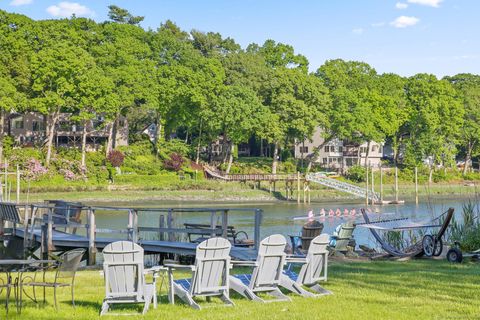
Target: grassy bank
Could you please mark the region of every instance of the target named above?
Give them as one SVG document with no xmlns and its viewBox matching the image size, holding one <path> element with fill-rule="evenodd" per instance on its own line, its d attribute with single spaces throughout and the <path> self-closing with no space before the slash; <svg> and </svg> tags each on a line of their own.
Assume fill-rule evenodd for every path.
<svg viewBox="0 0 480 320">
<path fill-rule="evenodd" d="M 480 303 L 478 299 L 480 268 L 479 263 L 469 263 L 454 265 L 443 261 L 422 260 L 402 262 L 359 262 L 345 263 L 333 262 L 329 271 L 329 280 L 325 287 L 333 292 L 333 295 L 316 298 L 303 298 L 290 295 L 293 301 L 269 304 L 261 304 L 248 301 L 235 294 L 231 295 L 236 306 L 230 308 L 222 307 L 216 298 L 211 305 L 199 299 L 202 306 L 214 305 L 197 311 L 179 302 L 174 306 L 167 304 L 165 285 L 160 292 L 160 303 L 157 309 L 151 309 L 144 318 L 149 319 L 325 319 L 477 319 Z M 69 289 L 59 290 L 60 309 L 57 313 L 53 307 L 52 291 L 47 292 L 47 306 L 37 306 L 28 300 L 20 317 L 11 312 L 10 319 L 97 319 L 104 293 L 103 280 L 98 271 L 80 271 L 77 276 L 76 295 L 77 306 L 75 309 L 69 305 Z M 138 312 L 140 307 L 116 308 L 116 312 Z M 0 318 L 5 316 L 3 307 L 0 311 Z M 0 303 L 4 302 L 4 293 L 0 297 Z M 233 269 L 234 273 L 244 271 Z M 186 274 L 177 274 L 177 278 Z M 140 315 L 132 318 L 142 318 Z"/>
<path fill-rule="evenodd" d="M 259 187 L 251 183 L 226 182 L 210 180 L 193 181 L 189 180 L 163 180 L 160 176 L 156 179 L 136 180 L 135 183 L 124 183 L 116 182 L 115 184 L 94 186 L 65 184 L 62 188 L 57 186 L 49 188 L 47 184 L 42 188 L 38 186 L 34 189 L 22 189 L 21 200 L 31 202 L 41 201 L 47 199 L 62 199 L 76 201 L 111 201 L 115 202 L 128 201 L 155 200 L 188 201 L 278 201 L 285 200 L 286 192 L 284 183 L 277 183 L 275 192 L 270 192 L 269 184 L 264 182 Z M 424 184 L 419 186 L 419 194 L 422 199 L 426 199 L 438 197 L 447 198 L 471 198 L 476 196 L 479 190 L 475 184 L 457 183 L 435 183 L 430 185 Z M 316 185 L 311 183 L 311 201 L 320 202 L 334 200 L 350 200 L 359 199 L 348 194 Z M 399 189 L 399 198 L 403 200 L 413 200 L 415 196 L 415 186 L 411 184 L 400 184 Z M 386 184 L 383 189 L 385 199 L 394 199 L 394 185 Z M 294 186 L 294 199 L 297 195 L 296 186 Z M 376 185 L 374 190 L 378 191 L 380 186 Z"/>
</svg>

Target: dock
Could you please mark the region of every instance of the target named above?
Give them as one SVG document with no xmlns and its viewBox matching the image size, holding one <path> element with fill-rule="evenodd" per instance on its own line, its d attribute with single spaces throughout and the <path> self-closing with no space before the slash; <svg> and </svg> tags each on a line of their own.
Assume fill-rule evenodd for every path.
<svg viewBox="0 0 480 320">
<path fill-rule="evenodd" d="M 0 206 L 0 235 L 9 234 L 23 240 L 25 250 L 31 251 L 40 249 L 41 255 L 45 257 L 54 252 L 62 252 L 77 248 L 85 248 L 88 253 L 88 264 L 93 265 L 96 261 L 96 254 L 111 242 L 122 240 L 132 241 L 142 246 L 146 254 L 175 255 L 185 255 L 194 256 L 197 243 L 182 241 L 180 235 L 191 233 L 204 237 L 217 236 L 227 237 L 228 217 L 238 211 L 251 212 L 254 225 L 253 245 L 249 247 L 232 245 L 231 256 L 234 260 L 250 261 L 256 259 L 260 238 L 260 227 L 263 211 L 259 209 L 219 208 L 137 208 L 85 206 L 66 202 L 51 204 L 20 205 L 2 202 Z M 107 229 L 97 228 L 95 221 L 95 214 L 100 211 L 113 211 L 126 213 L 128 217 L 128 223 L 124 229 Z M 184 213 L 209 215 L 209 228 L 189 229 L 175 225 L 175 215 Z M 144 226 L 138 218 L 138 212 L 144 212 L 158 216 L 158 226 Z M 80 223 L 86 219 L 86 224 Z M 221 225 L 216 224 L 220 219 Z M 103 237 L 99 235 L 108 235 Z"/>
</svg>

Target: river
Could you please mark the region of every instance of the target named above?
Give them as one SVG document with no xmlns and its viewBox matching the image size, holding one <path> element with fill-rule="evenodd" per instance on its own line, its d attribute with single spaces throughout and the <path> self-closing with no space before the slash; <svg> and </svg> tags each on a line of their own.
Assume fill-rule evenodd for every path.
<svg viewBox="0 0 480 320">
<path fill-rule="evenodd" d="M 336 226 L 348 219 L 353 219 L 358 222 L 364 222 L 359 210 L 365 205 L 360 202 L 336 202 L 305 204 L 299 204 L 291 202 L 251 203 L 229 203 L 181 202 L 147 201 L 116 204 L 117 203 L 88 203 L 94 205 L 138 207 L 181 208 L 258 208 L 263 210 L 263 217 L 261 225 L 261 238 L 278 232 L 286 236 L 299 233 L 303 224 L 308 220 L 304 219 L 294 219 L 294 217 L 305 217 L 308 211 L 312 210 L 317 216 L 323 208 L 326 211 L 340 209 L 343 213 L 346 208 L 350 213 L 353 208 L 358 215 L 345 217 L 328 217 L 320 220 L 324 225 L 324 232 L 331 234 Z M 470 200 L 448 200 L 437 199 L 417 204 L 408 202 L 402 205 L 390 205 L 376 206 L 372 208 L 371 219 L 389 219 L 403 217 L 407 217 L 415 219 L 423 219 L 437 216 L 445 211 L 450 207 L 454 207 L 456 214 L 456 219 L 461 219 L 462 206 Z M 128 215 L 124 212 L 116 212 L 98 211 L 96 215 L 97 228 L 103 228 L 120 229 L 125 228 L 128 222 Z M 238 230 L 244 230 L 253 238 L 254 218 L 253 211 L 232 211 L 229 215 L 229 225 L 233 225 Z M 184 222 L 209 224 L 210 218 L 210 212 L 205 213 L 185 213 L 175 214 L 175 225 L 182 228 Z M 159 225 L 159 214 L 154 212 L 139 212 L 139 226 L 155 227 Z M 356 228 L 354 234 L 357 244 L 365 244 L 374 248 L 375 241 L 366 228 Z M 219 217 L 218 224 L 222 224 Z"/>
</svg>

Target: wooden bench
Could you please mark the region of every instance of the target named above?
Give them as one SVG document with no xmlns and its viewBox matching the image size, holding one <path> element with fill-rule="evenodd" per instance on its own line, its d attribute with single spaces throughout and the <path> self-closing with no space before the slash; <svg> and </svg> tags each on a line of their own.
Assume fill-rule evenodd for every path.
<svg viewBox="0 0 480 320">
<path fill-rule="evenodd" d="M 222 226 L 217 225 L 213 230 L 210 225 L 204 224 L 184 223 L 184 225 L 187 230 L 187 234 L 189 242 L 199 243 L 207 239 L 212 235 L 217 236 L 222 236 Z M 253 246 L 253 241 L 248 238 L 248 234 L 244 231 L 237 231 L 234 226 L 227 226 L 227 238 L 236 246 L 241 246 L 246 247 Z M 237 239 L 240 234 L 243 234 L 246 238 L 241 240 Z M 199 236 L 199 237 L 192 239 L 192 236 Z"/>
</svg>

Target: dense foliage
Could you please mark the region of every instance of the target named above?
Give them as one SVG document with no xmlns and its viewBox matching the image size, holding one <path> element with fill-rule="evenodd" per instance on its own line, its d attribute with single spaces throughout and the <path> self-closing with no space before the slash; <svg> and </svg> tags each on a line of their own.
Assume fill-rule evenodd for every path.
<svg viewBox="0 0 480 320">
<path fill-rule="evenodd" d="M 465 155 L 465 175 L 472 159 L 480 153 L 480 75 L 462 74 L 438 80 L 434 75 L 420 74 L 407 78 L 392 74 L 379 74 L 367 63 L 337 59 L 328 61 L 314 72 L 309 74 L 307 58 L 295 52 L 292 46 L 268 40 L 262 45 L 252 43 L 243 49 L 232 39 L 213 32 L 183 31 L 171 21 L 162 22 L 157 30 L 144 30 L 138 24 L 144 19 L 112 4 L 109 15 L 110 21 L 98 23 L 89 19 L 74 17 L 68 19 L 34 21 L 26 16 L 0 11 L 0 110 L 2 120 L 8 112 L 38 111 L 47 118 L 45 145 L 40 154 L 23 157 L 21 162 L 14 159 L 23 156 L 21 152 L 10 160 L 31 167 L 32 178 L 38 179 L 55 161 L 58 150 L 53 149 L 54 130 L 61 112 L 71 112 L 74 120 L 84 127 L 99 113 L 104 117 L 109 136 L 101 156 L 86 155 L 85 138 L 82 143 L 81 154 L 74 155 L 74 168 L 61 168 L 66 179 L 84 178 L 86 174 L 102 179 L 107 175 L 106 158 L 114 148 L 116 130 L 113 129 L 121 116 L 127 117 L 135 145 L 124 149 L 125 159 L 121 164 L 123 173 L 156 174 L 166 168 L 178 171 L 189 164 L 183 158 L 199 161 L 201 150 L 223 136 L 222 168 L 226 171 L 242 171 L 241 166 L 232 164 L 239 145 L 252 139 L 270 145 L 273 150 L 269 171 L 275 173 L 279 167 L 278 160 L 295 142 L 311 138 L 316 127 L 322 127 L 326 143 L 335 137 L 355 142 L 372 141 L 389 141 L 393 147 L 395 162 L 402 160 L 406 167 L 418 166 L 429 158 L 430 181 L 435 178 L 435 168 L 453 166 L 456 154 Z M 137 137 L 140 129 L 153 123 L 156 128 L 152 145 Z M 360 169 L 353 169 L 350 173 L 359 182 L 363 173 Z M 0 138 L 0 159 L 9 147 Z M 287 162 L 283 167 L 285 171 L 294 171 Z M 0 136 L 4 135 L 5 127 L 0 125 Z M 89 133 L 84 129 L 83 138 Z"/>
</svg>

